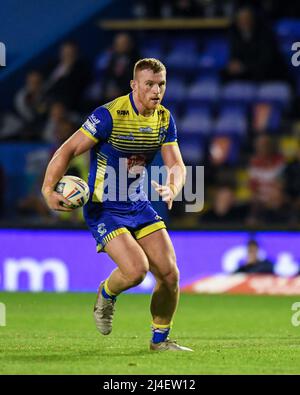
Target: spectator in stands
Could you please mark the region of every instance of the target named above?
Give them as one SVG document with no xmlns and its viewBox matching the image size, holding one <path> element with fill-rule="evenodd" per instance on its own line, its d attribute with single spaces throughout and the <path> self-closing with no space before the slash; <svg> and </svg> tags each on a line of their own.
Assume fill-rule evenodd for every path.
<svg viewBox="0 0 300 395">
<path fill-rule="evenodd" d="M 230 43 L 230 59 L 223 76 L 225 80 L 237 79 L 239 80 L 243 79 L 255 81 L 276 80 L 282 80 L 287 81 L 289 78 L 287 68 L 278 48 L 276 40 L 271 30 L 267 28 L 265 24 L 261 23 L 251 8 L 244 7 L 237 12 L 236 19 L 232 29 Z"/>
<path fill-rule="evenodd" d="M 47 74 L 49 76 L 46 82 L 46 91 L 48 99 L 61 101 L 65 103 L 65 105 L 74 110 L 80 110 L 80 108 L 85 90 L 90 79 L 90 72 L 85 62 L 80 58 L 79 49 L 76 43 L 70 41 L 63 43 L 60 49 L 59 59 L 57 63 L 50 68 Z"/>
<path fill-rule="evenodd" d="M 264 9 L 267 13 L 273 19 L 290 19 L 299 18 L 300 16 L 300 6 L 299 2 L 295 2 L 294 0 L 287 0 L 283 1 L 279 0 L 264 0 L 264 3 L 260 0 L 258 4 L 264 6 Z"/>
<path fill-rule="evenodd" d="M 18 91 L 15 97 L 15 106 L 18 114 L 22 120 L 26 123 L 33 123 L 41 118 L 45 114 L 46 110 L 46 105 L 44 96 L 43 77 L 41 73 L 33 70 L 28 73 L 26 77 L 26 81 L 25 85 Z"/>
<path fill-rule="evenodd" d="M 41 197 L 39 192 L 37 189 L 31 193 L 26 197 L 18 202 L 17 208 L 19 215 L 26 216 L 31 216 L 29 217 L 35 216 L 44 222 L 48 223 L 52 223 L 54 220 L 53 214 L 51 213 Z"/>
<path fill-rule="evenodd" d="M 228 3 L 224 0 L 218 2 L 214 1 L 192 0 L 135 0 L 133 8 L 133 15 L 138 18 L 195 18 L 203 16 L 208 17 L 213 17 L 223 15 L 225 10 L 228 9 Z"/>
<path fill-rule="evenodd" d="M 46 115 L 47 107 L 44 92 L 43 78 L 40 72 L 33 70 L 27 74 L 25 84 L 17 93 L 14 99 L 16 111 L 20 121 L 21 125 L 18 138 L 22 140 L 32 140 L 36 141 L 41 139 L 41 135 L 40 131 L 43 126 L 43 123 Z"/>
<path fill-rule="evenodd" d="M 74 132 L 75 129 L 76 131 L 76 126 L 70 120 L 64 119 L 63 118 L 58 124 L 54 134 L 55 140 L 55 144 L 57 147 L 62 145 Z"/>
<path fill-rule="evenodd" d="M 48 157 L 44 164 L 43 162 L 37 172 L 36 180 L 33 184 L 32 187 L 27 196 L 22 199 L 18 202 L 18 210 L 20 215 L 27 216 L 34 216 L 36 219 L 46 223 L 54 223 L 58 221 L 59 217 L 49 210 L 45 203 L 40 191 L 41 189 L 41 184 L 47 164 L 49 161 Z M 55 141 L 54 140 L 55 146 L 50 156 L 51 158 L 56 148 L 69 138 L 76 128 L 73 123 L 65 119 L 61 119 L 58 123 L 54 133 Z M 68 170 L 68 174 L 72 175 L 81 176 L 80 172 L 72 162 Z M 81 220 L 77 212 L 66 218 L 72 221 L 77 222 Z"/>
<path fill-rule="evenodd" d="M 251 204 L 251 212 L 247 222 L 253 225 L 266 222 L 264 221 L 276 222 L 280 220 L 288 220 L 288 217 L 281 217 L 281 214 L 288 214 L 279 212 L 286 206 L 286 201 L 283 189 L 282 181 L 281 181 L 285 164 L 282 155 L 278 152 L 276 147 L 270 136 L 266 135 L 261 135 L 256 138 L 255 143 L 255 152 L 250 161 L 249 171 L 250 187 L 252 193 Z M 267 214 L 270 209 L 269 215 Z"/>
<path fill-rule="evenodd" d="M 255 273 L 262 274 L 273 273 L 273 264 L 270 260 L 266 259 L 262 259 L 259 255 L 259 248 L 258 243 L 254 240 L 250 240 L 247 245 L 247 255 L 245 261 L 241 262 L 239 268 L 234 273 Z"/>
<path fill-rule="evenodd" d="M 273 189 L 271 194 L 271 198 L 263 204 L 255 206 L 254 217 L 254 222 L 258 225 L 274 225 L 279 226 L 282 228 L 286 227 L 290 225 L 294 222 L 295 214 L 293 210 L 293 206 L 289 202 L 285 193 L 284 187 L 284 183 L 280 180 L 276 180 L 273 185 Z M 251 223 L 251 216 L 250 218 L 250 225 Z"/>
<path fill-rule="evenodd" d="M 283 179 L 284 180 L 285 192 L 288 198 L 288 201 L 292 208 L 294 213 L 290 222 L 295 225 L 299 225 L 300 217 L 300 176 L 299 178 L 300 172 L 300 143 L 299 145 L 297 155 L 291 162 L 287 164 L 284 170 Z"/>
<path fill-rule="evenodd" d="M 130 89 L 129 82 L 132 78 L 132 70 L 136 61 L 140 58 L 139 52 L 137 50 L 130 35 L 126 33 L 120 33 L 115 36 L 112 48 L 107 52 L 101 55 L 97 61 L 99 71 L 100 71 L 102 83 L 101 101 L 106 102 L 111 100 L 116 97 L 129 93 Z"/>
<path fill-rule="evenodd" d="M 74 112 L 69 112 L 63 102 L 55 101 L 51 106 L 49 112 L 48 118 L 44 127 L 42 135 L 43 135 L 43 140 L 50 143 L 56 144 L 57 140 L 56 136 L 59 134 L 56 130 L 60 127 L 60 123 L 64 121 L 69 121 L 75 123 L 80 123 L 80 117 Z"/>
<path fill-rule="evenodd" d="M 0 141 L 2 141 L 19 140 L 21 136 L 21 132 L 22 130 L 23 124 L 21 120 L 14 112 L 10 111 L 6 112 L 4 111 L 0 111 Z"/>
<path fill-rule="evenodd" d="M 176 0 L 176 1 L 171 3 L 173 3 L 173 16 L 179 18 L 185 18 L 196 17 L 198 14 L 199 9 L 197 6 L 197 2 L 194 0 Z"/>
<path fill-rule="evenodd" d="M 40 72 L 33 70 L 27 74 L 25 84 L 19 89 L 14 98 L 15 109 L 5 112 L 4 110 L 0 115 L 0 140 L 24 140 L 39 139 L 39 133 L 46 111 L 46 106 L 43 88 L 43 79 Z"/>
<path fill-rule="evenodd" d="M 244 205 L 239 205 L 236 200 L 234 188 L 230 185 L 222 185 L 216 188 L 213 198 L 213 203 L 212 208 L 205 212 L 200 218 L 200 222 L 208 222 L 212 223 L 216 225 L 222 225 L 226 224 L 231 225 L 243 224 L 245 220 L 247 212 L 247 207 Z"/>
</svg>

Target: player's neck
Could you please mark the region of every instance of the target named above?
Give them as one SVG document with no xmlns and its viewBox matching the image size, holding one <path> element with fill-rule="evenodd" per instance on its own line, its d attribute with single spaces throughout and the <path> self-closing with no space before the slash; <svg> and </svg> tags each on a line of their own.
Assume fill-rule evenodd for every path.
<svg viewBox="0 0 300 395">
<path fill-rule="evenodd" d="M 150 110 L 145 108 L 141 102 L 140 102 L 138 98 L 133 91 L 133 95 L 132 97 L 136 108 L 139 114 L 140 114 L 145 117 L 149 117 L 152 116 L 155 110 L 151 109 Z"/>
</svg>

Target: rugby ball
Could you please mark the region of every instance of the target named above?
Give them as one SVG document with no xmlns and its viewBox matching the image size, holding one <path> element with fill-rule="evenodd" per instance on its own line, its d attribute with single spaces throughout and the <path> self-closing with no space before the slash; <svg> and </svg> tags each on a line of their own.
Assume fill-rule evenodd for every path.
<svg viewBox="0 0 300 395">
<path fill-rule="evenodd" d="M 78 177 L 74 176 L 66 175 L 60 179 L 56 186 L 55 191 L 60 194 L 61 194 L 72 203 L 72 206 L 66 206 L 63 202 L 62 204 L 63 206 L 75 209 L 81 207 L 87 203 L 90 194 L 89 187 L 85 181 Z"/>
</svg>

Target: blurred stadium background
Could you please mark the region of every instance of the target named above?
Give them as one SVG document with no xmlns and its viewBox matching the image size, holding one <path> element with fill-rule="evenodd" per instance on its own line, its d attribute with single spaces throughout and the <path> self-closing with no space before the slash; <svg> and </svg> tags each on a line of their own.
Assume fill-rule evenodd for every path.
<svg viewBox="0 0 300 395">
<path fill-rule="evenodd" d="M 104 254 L 96 255 L 93 239 L 86 229 L 79 209 L 70 215 L 49 212 L 42 199 L 40 189 L 46 165 L 55 149 L 79 127 L 91 110 L 117 96 L 128 93 L 133 64 L 141 57 L 157 57 L 167 65 L 167 92 L 163 104 L 171 110 L 177 123 L 180 145 L 186 165 L 205 167 L 205 208 L 199 213 L 185 213 L 184 203 L 176 203 L 170 214 L 161 202 L 155 205 L 168 224 L 175 246 L 182 275 L 182 286 L 186 291 L 300 294 L 300 244 L 300 71 L 298 51 L 300 39 L 300 8 L 298 2 L 270 0 L 248 2 L 233 0 L 183 0 L 73 1 L 61 0 L 57 9 L 50 0 L 45 0 L 37 5 L 35 1 L 2 0 L 0 39 L 6 46 L 6 65 L 0 68 L 0 245 L 0 289 L 4 291 L 95 291 L 99 280 L 111 270 L 112 264 Z M 73 161 L 68 173 L 87 178 L 89 156 L 83 156 Z M 150 276 L 137 290 L 148 292 L 152 287 L 153 281 Z M 252 257 L 248 241 L 254 239 L 258 243 Z M 258 264 L 243 269 L 246 262 Z M 257 272 L 265 274 L 259 277 L 252 275 Z M 238 271 L 236 276 L 227 276 Z"/>
</svg>

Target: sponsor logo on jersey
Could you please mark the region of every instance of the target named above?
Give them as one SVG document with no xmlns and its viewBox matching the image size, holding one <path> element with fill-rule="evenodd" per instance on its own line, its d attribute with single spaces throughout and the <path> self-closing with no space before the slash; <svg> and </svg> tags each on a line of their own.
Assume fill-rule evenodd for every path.
<svg viewBox="0 0 300 395">
<path fill-rule="evenodd" d="M 96 129 L 92 122 L 88 119 L 83 125 L 83 129 L 87 130 L 89 132 L 93 135 L 96 133 Z"/>
<path fill-rule="evenodd" d="M 92 123 L 96 125 L 100 123 L 100 121 L 93 113 L 90 117 L 90 118 L 92 122 Z"/>
<path fill-rule="evenodd" d="M 84 124 L 83 123 L 83 128 L 88 131 L 93 135 L 95 135 L 97 131 L 96 126 L 97 125 L 101 122 L 93 113 L 91 116 L 90 115 Z"/>
<path fill-rule="evenodd" d="M 150 133 L 154 130 L 150 127 L 142 127 L 138 130 L 140 130 L 140 132 L 145 133 Z"/>
<path fill-rule="evenodd" d="M 118 138 L 122 140 L 126 140 L 133 141 L 134 139 L 134 137 L 132 133 L 129 134 L 131 135 L 118 135 Z"/>
<path fill-rule="evenodd" d="M 103 236 L 107 231 L 105 227 L 105 224 L 104 223 L 100 223 L 97 228 L 97 230 L 100 236 Z"/>
<path fill-rule="evenodd" d="M 123 116 L 129 115 L 129 110 L 117 110 L 117 114 Z"/>
</svg>

